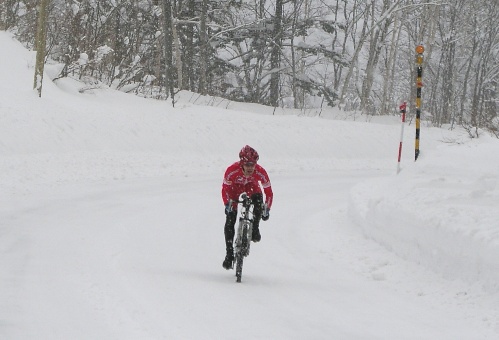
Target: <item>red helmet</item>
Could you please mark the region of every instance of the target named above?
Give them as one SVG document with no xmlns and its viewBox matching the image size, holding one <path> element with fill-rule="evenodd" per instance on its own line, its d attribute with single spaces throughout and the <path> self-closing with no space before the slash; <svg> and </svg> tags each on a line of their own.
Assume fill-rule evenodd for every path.
<svg viewBox="0 0 499 340">
<path fill-rule="evenodd" d="M 239 154 L 239 157 L 242 163 L 257 163 L 259 156 L 256 150 L 255 150 L 251 147 L 249 145 L 245 145 L 241 150 Z"/>
</svg>

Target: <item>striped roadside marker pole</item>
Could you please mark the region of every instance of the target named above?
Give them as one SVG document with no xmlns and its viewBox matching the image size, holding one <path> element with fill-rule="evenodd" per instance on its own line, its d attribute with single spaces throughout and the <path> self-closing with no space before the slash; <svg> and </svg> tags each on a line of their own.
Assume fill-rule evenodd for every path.
<svg viewBox="0 0 499 340">
<path fill-rule="evenodd" d="M 417 73 L 416 86 L 417 90 L 416 97 L 416 129 L 415 152 L 415 161 L 417 160 L 420 152 L 419 146 L 420 136 L 420 126 L 421 104 L 421 90 L 423 85 L 422 80 L 422 76 L 423 68 L 422 66 L 423 62 L 423 58 L 424 48 L 421 44 L 416 47 L 416 52 L 417 54 L 416 59 L 417 69 L 416 67 Z"/>
<path fill-rule="evenodd" d="M 400 172 L 401 155 L 402 151 L 402 147 L 404 130 L 404 126 L 406 115 L 406 102 L 402 102 L 404 103 L 400 105 L 400 111 L 402 119 L 401 131 L 398 155 L 397 174 Z"/>
</svg>

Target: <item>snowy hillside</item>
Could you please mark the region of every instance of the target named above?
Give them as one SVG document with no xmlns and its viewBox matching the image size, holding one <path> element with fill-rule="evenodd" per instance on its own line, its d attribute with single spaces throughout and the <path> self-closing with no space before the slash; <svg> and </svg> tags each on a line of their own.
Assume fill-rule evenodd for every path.
<svg viewBox="0 0 499 340">
<path fill-rule="evenodd" d="M 400 122 L 396 118 L 345 119 L 344 113 L 329 109 L 316 116 L 246 104 L 225 102 L 181 92 L 178 104 L 145 99 L 67 79 L 50 82 L 58 65 L 47 65 L 42 99 L 32 89 L 34 55 L 5 32 L 0 32 L 0 297 L 0 339 L 497 339 L 499 335 L 499 140 L 484 135 L 477 140 L 469 140 L 463 131 L 449 131 L 422 126 L 420 160 L 413 162 L 414 126 L 406 124 L 401 174 L 396 174 Z M 236 285 L 233 271 L 225 271 L 221 265 L 225 253 L 223 237 L 224 212 L 220 194 L 222 174 L 246 143 L 256 148 L 271 178 L 275 197 L 269 221 L 261 223 L 262 241 L 254 245 L 243 270 L 243 282 Z"/>
</svg>

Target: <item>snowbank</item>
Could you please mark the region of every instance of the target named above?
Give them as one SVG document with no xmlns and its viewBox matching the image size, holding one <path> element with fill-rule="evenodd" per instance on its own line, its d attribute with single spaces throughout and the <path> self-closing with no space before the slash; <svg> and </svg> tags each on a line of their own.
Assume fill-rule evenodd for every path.
<svg viewBox="0 0 499 340">
<path fill-rule="evenodd" d="M 450 279 L 460 279 L 472 283 L 478 283 L 489 291 L 499 291 L 499 192 L 498 185 L 499 163 L 497 159 L 499 152 L 499 141 L 484 135 L 480 139 L 466 141 L 462 143 L 444 144 L 435 150 L 421 155 L 417 162 L 409 165 L 397 176 L 375 181 L 368 181 L 359 184 L 352 189 L 349 206 L 350 215 L 362 229 L 366 236 L 375 240 L 404 258 L 424 265 Z"/>
</svg>

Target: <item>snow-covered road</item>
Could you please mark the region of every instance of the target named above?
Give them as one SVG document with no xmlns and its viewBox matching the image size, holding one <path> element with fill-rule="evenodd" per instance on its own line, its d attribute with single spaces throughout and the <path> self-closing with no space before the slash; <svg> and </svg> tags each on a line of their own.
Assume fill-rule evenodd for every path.
<svg viewBox="0 0 499 340">
<path fill-rule="evenodd" d="M 383 175 L 378 171 L 337 172 L 333 173 L 298 174 L 278 177 L 273 182 L 276 198 L 270 220 L 262 223 L 262 242 L 253 245 L 251 255 L 245 262 L 242 285 L 235 283 L 234 272 L 225 270 L 220 266 L 224 255 L 223 230 L 223 208 L 218 198 L 219 178 L 192 179 L 171 177 L 137 180 L 82 183 L 64 186 L 11 199 L 9 213 L 0 216 L 10 231 L 3 230 L 0 246 L 3 250 L 2 271 L 7 285 L 3 287 L 0 331 L 17 339 L 140 339 L 184 338 L 227 339 L 245 338 L 316 339 L 487 339 L 494 335 L 482 325 L 487 311 L 473 305 L 456 287 L 415 265 L 406 263 L 363 236 L 358 228 L 349 221 L 347 208 L 350 187 L 361 179 Z"/>
</svg>

